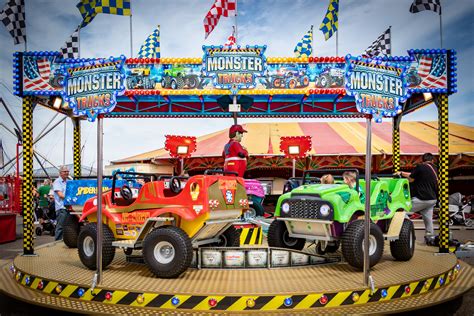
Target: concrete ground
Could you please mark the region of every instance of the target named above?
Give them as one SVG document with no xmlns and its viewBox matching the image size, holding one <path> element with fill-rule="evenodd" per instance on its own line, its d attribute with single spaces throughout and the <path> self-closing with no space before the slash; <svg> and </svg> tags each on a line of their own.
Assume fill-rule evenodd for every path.
<svg viewBox="0 0 474 316">
<path fill-rule="evenodd" d="M 461 298 L 438 306 L 417 311 L 415 315 L 427 315 L 431 316 L 438 315 L 454 315 L 459 316 L 470 315 L 474 315 L 474 289 L 472 289 Z M 74 315 L 70 313 L 61 312 L 24 303 L 10 298 L 0 293 L 0 316 L 9 315 L 13 316 L 28 315 L 46 315 L 50 316 L 61 315 Z M 11 262 L 17 255 L 23 253 L 22 228 L 22 217 L 17 216 L 17 240 L 10 243 L 0 244 L 0 267 Z M 474 228 L 459 227 L 457 226 L 452 228 L 452 237 L 463 243 L 470 241 L 474 241 Z M 54 241 L 54 237 L 46 233 L 41 236 L 37 236 L 34 241 L 35 247 Z M 416 237 L 418 241 L 423 240 L 424 232 L 423 222 L 420 220 L 415 220 Z M 469 257 L 461 259 L 474 266 L 474 250 Z M 404 315 L 412 315 L 414 312 L 401 314 Z M 437 226 L 435 222 L 435 230 Z"/>
</svg>

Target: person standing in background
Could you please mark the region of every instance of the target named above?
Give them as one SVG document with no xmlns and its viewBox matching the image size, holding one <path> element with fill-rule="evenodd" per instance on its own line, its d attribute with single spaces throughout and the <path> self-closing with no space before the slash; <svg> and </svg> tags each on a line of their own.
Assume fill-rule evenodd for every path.
<svg viewBox="0 0 474 316">
<path fill-rule="evenodd" d="M 64 205 L 64 201 L 66 188 L 66 184 L 69 174 L 69 169 L 65 166 L 60 166 L 60 174 L 58 178 L 54 181 L 53 186 L 54 196 L 56 215 L 56 219 L 57 221 L 55 231 L 55 240 L 61 240 L 63 236 L 63 228 L 64 222 L 68 214 L 66 209 Z"/>
</svg>

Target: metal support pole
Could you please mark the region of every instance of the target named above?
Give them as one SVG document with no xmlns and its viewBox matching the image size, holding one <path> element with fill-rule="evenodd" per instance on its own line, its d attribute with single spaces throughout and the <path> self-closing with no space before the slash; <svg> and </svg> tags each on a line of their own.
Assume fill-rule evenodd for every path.
<svg viewBox="0 0 474 316">
<path fill-rule="evenodd" d="M 99 116 L 97 119 L 97 182 L 98 180 L 97 187 L 97 235 L 96 242 L 97 240 L 96 250 L 97 248 L 96 257 L 97 260 L 96 265 L 97 269 L 95 278 L 96 284 L 100 284 L 102 280 L 102 244 L 103 236 L 102 213 L 102 191 L 103 169 L 103 125 L 102 118 Z"/>
<path fill-rule="evenodd" d="M 401 171 L 400 170 L 400 131 L 399 120 L 398 116 L 393 118 L 392 133 L 392 155 L 393 173 Z"/>
<path fill-rule="evenodd" d="M 292 160 L 292 176 L 293 178 L 297 175 L 295 175 L 296 171 L 296 160 L 294 157 Z"/>
<path fill-rule="evenodd" d="M 371 162 L 372 158 L 371 151 L 371 123 L 372 117 L 368 115 L 366 119 L 367 125 L 366 151 L 365 170 L 365 183 L 366 181 L 365 190 L 366 194 L 365 207 L 365 224 L 364 245 L 363 243 L 364 251 L 364 285 L 369 286 L 370 265 L 369 264 L 369 247 L 370 225 L 370 195 L 371 173 Z"/>
<path fill-rule="evenodd" d="M 77 179 L 82 176 L 81 175 L 82 168 L 81 165 L 81 129 L 80 120 L 76 117 L 73 121 L 74 130 L 73 131 L 73 147 L 74 153 L 73 151 L 74 169 L 74 178 Z"/>
<path fill-rule="evenodd" d="M 23 157 L 23 166 L 22 191 L 23 230 L 23 255 L 34 255 L 33 222 L 33 199 L 32 195 L 33 185 L 33 145 L 32 147 L 33 139 L 33 103 L 31 97 L 23 97 L 22 112 L 23 119 L 22 123 Z"/>
<path fill-rule="evenodd" d="M 448 179 L 449 155 L 449 132 L 448 109 L 448 94 L 442 94 L 435 97 L 435 101 L 438 107 L 438 124 L 439 128 L 438 135 L 439 160 L 438 169 L 438 197 L 440 206 L 439 215 L 439 253 L 449 253 L 449 202 Z"/>
<path fill-rule="evenodd" d="M 184 175 L 184 158 L 180 158 L 180 171 L 181 175 Z"/>
</svg>

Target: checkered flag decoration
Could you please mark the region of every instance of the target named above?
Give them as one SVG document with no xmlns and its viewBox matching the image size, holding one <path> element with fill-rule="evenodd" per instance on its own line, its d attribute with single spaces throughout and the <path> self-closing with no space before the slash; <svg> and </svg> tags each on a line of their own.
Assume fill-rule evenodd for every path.
<svg viewBox="0 0 474 316">
<path fill-rule="evenodd" d="M 364 55 L 366 55 L 372 57 L 382 55 L 391 55 L 391 32 L 389 27 L 385 32 L 381 35 L 365 50 Z"/>
<path fill-rule="evenodd" d="M 294 50 L 295 56 L 298 57 L 307 57 L 311 56 L 312 52 L 312 46 L 313 30 L 313 26 L 311 26 L 311 28 L 303 37 L 297 44 Z"/>
<path fill-rule="evenodd" d="M 157 27 L 153 33 L 149 35 L 145 41 L 142 45 L 139 51 L 138 56 L 140 58 L 160 58 L 160 26 L 157 26 Z"/>
<path fill-rule="evenodd" d="M 2 11 L 0 11 L 0 19 L 14 39 L 15 44 L 26 43 L 26 32 L 25 13 L 25 9 L 24 0 L 11 0 L 7 2 Z"/>
<path fill-rule="evenodd" d="M 69 58 L 75 58 L 73 59 L 79 58 L 79 26 L 72 34 L 62 47 L 60 48 L 60 52 L 61 52 L 64 59 Z"/>
<path fill-rule="evenodd" d="M 328 7 L 327 12 L 323 20 L 320 25 L 319 29 L 321 30 L 325 37 L 326 42 L 338 29 L 338 18 L 339 0 L 330 0 Z"/>
<path fill-rule="evenodd" d="M 235 45 L 236 45 L 235 28 L 235 26 L 233 26 L 233 30 L 231 36 L 230 34 L 225 44 L 224 45 L 225 47 L 229 47 L 229 48 Z"/>
<path fill-rule="evenodd" d="M 411 4 L 409 12 L 414 13 L 418 13 L 418 12 L 427 10 L 437 12 L 440 16 L 441 14 L 441 7 L 440 0 L 413 0 L 415 1 Z"/>
<path fill-rule="evenodd" d="M 76 6 L 80 12 L 83 18 L 83 20 L 80 27 L 83 28 L 89 24 L 94 18 L 98 13 L 131 16 L 131 4 L 130 0 L 81 0 Z"/>
<path fill-rule="evenodd" d="M 216 26 L 221 16 L 227 17 L 236 16 L 236 0 L 215 0 L 215 1 L 211 8 L 204 19 L 205 39 L 207 38 Z"/>
</svg>

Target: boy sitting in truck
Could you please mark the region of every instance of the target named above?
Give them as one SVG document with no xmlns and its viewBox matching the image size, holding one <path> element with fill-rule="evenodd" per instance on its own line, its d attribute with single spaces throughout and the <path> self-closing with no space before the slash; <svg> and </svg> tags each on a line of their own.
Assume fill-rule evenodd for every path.
<svg viewBox="0 0 474 316">
<path fill-rule="evenodd" d="M 347 171 L 345 172 L 344 172 L 342 176 L 343 176 L 344 183 L 346 183 L 350 188 L 355 190 L 358 189 L 358 191 L 361 203 L 365 203 L 365 194 L 363 190 L 360 186 L 357 189 L 356 186 L 356 178 L 357 176 L 355 172 L 351 171 Z"/>
</svg>

